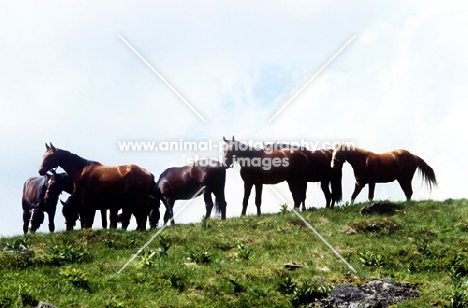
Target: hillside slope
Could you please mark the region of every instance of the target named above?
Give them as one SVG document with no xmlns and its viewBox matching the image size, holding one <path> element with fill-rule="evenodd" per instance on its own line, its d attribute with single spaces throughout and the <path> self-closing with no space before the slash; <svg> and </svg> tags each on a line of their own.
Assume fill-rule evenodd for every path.
<svg viewBox="0 0 468 308">
<path fill-rule="evenodd" d="M 360 215 L 363 204 L 342 207 L 334 210 L 321 209 L 302 212 L 303 217 L 320 232 L 346 259 L 357 270 L 357 274 L 352 273 L 311 231 L 297 216 L 289 212 L 224 220 L 211 220 L 193 224 L 172 226 L 162 232 L 120 275 L 116 273 L 157 231 L 86 230 L 51 234 L 41 233 L 19 237 L 0 239 L 0 248 L 10 249 L 0 254 L 0 307 L 35 306 L 39 300 L 61 307 L 287 307 L 297 306 L 327 294 L 334 285 L 347 282 L 358 285 L 371 279 L 385 277 L 412 284 L 423 294 L 419 299 L 400 303 L 401 307 L 447 306 L 468 301 L 465 291 L 468 285 L 468 200 L 449 200 L 441 202 L 427 201 L 400 203 L 403 209 L 390 216 Z M 10 250 L 23 251 L 27 247 L 32 253 L 17 253 Z M 296 270 L 289 270 L 284 264 L 291 264 Z"/>
</svg>

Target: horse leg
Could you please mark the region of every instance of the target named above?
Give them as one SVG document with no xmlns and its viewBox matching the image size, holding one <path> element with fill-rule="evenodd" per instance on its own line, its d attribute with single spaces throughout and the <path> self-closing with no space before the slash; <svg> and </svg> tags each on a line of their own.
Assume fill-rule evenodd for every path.
<svg viewBox="0 0 468 308">
<path fill-rule="evenodd" d="M 255 202 L 257 209 L 257 215 L 260 216 L 261 214 L 261 210 L 262 196 L 263 184 L 256 184 L 255 187 L 256 191 Z"/>
<path fill-rule="evenodd" d="M 368 197 L 369 201 L 373 201 L 374 196 L 375 188 L 376 183 L 374 182 L 370 182 L 369 185 L 369 192 Z"/>
<path fill-rule="evenodd" d="M 243 206 L 241 216 L 245 216 L 248 204 L 248 200 L 250 196 L 251 190 L 253 186 L 253 183 L 248 182 L 244 182 L 244 189 Z"/>
<path fill-rule="evenodd" d="M 118 210 L 116 209 L 109 209 L 109 227 L 113 229 L 115 229 L 117 228 L 118 216 Z M 121 216 L 122 222 L 122 229 L 125 229 L 124 226 L 126 223 L 128 226 L 128 221 L 127 223 L 128 218 L 126 217 L 122 218 Z M 106 210 L 103 210 L 102 209 L 101 215 L 105 217 L 101 219 L 105 219 L 106 214 Z M 103 213 L 104 211 L 104 214 L 102 214 Z"/>
<path fill-rule="evenodd" d="M 102 226 L 103 229 L 107 229 L 107 219 L 106 214 L 107 210 L 100 210 L 101 214 L 101 218 Z"/>
<path fill-rule="evenodd" d="M 213 202 L 211 194 L 211 191 L 205 188 L 204 193 L 204 198 L 206 210 L 205 218 L 207 219 L 210 218 L 213 206 Z"/>
<path fill-rule="evenodd" d="M 148 218 L 150 226 L 151 229 L 155 228 L 158 226 L 160 218 L 160 201 L 158 198 L 156 202 L 156 200 L 152 201 L 149 201 L 148 209 Z"/>
<path fill-rule="evenodd" d="M 146 211 L 142 211 L 140 210 L 136 212 L 138 213 L 134 213 L 135 218 L 137 222 L 137 226 L 136 230 L 141 231 L 145 231 L 146 229 L 147 216 Z"/>
<path fill-rule="evenodd" d="M 300 191 L 302 206 L 302 210 L 305 211 L 306 209 L 305 203 L 306 197 L 307 185 L 307 181 L 302 181 L 300 185 Z"/>
<path fill-rule="evenodd" d="M 356 181 L 355 184 L 355 188 L 353 193 L 351 197 L 351 205 L 353 205 L 356 198 L 359 194 L 365 185 L 366 184 L 362 184 Z"/>
<path fill-rule="evenodd" d="M 167 223 L 170 219 L 173 226 L 175 223 L 173 215 L 173 209 L 175 201 L 171 198 L 166 198 L 163 202 L 166 206 L 166 211 L 164 217 L 164 224 L 168 224 Z"/>
<path fill-rule="evenodd" d="M 305 198 L 301 188 L 299 184 L 299 182 L 295 181 L 294 182 L 290 181 L 288 181 L 288 185 L 290 190 L 292 194 L 294 205 L 294 209 L 298 210 L 299 209 L 301 204 L 304 200 L 305 203 Z"/>
<path fill-rule="evenodd" d="M 331 206 L 331 208 L 335 207 L 334 206 L 334 200 L 333 203 L 332 200 L 332 195 L 329 188 L 329 181 L 321 181 L 321 188 L 324 194 L 326 201 L 326 208 L 329 208 Z M 331 203 L 332 202 L 333 206 L 330 205 Z"/>
<path fill-rule="evenodd" d="M 55 226 L 54 221 L 56 209 L 52 209 L 48 214 L 48 218 L 49 224 L 48 223 L 49 230 L 52 234 L 55 230 Z"/>
<path fill-rule="evenodd" d="M 398 181 L 400 185 L 400 186 L 405 194 L 407 201 L 410 201 L 413 193 L 411 182 L 411 178 L 410 180 L 406 179 L 399 179 Z"/>
<path fill-rule="evenodd" d="M 133 204 L 133 210 L 132 212 L 136 220 L 137 225 L 136 230 L 141 231 L 145 231 L 146 229 L 147 215 L 146 198 L 146 194 L 142 197 L 136 197 Z"/>
<path fill-rule="evenodd" d="M 24 234 L 27 234 L 28 231 L 29 221 L 31 217 L 30 211 L 28 209 L 23 209 L 23 215 L 22 213 L 23 221 L 23 230 Z M 23 207 L 24 208 L 24 204 Z"/>
<path fill-rule="evenodd" d="M 87 217 L 87 222 L 85 226 L 87 228 L 92 228 L 92 226 L 94 222 L 95 213 L 96 211 L 92 209 L 89 209 Z"/>
<path fill-rule="evenodd" d="M 221 212 L 221 219 L 224 220 L 226 219 L 226 208 L 227 204 L 225 200 L 224 192 L 224 188 L 216 194 L 215 195 L 216 198 L 215 203 L 216 204 L 215 208 L 217 208 L 217 210 Z"/>
</svg>

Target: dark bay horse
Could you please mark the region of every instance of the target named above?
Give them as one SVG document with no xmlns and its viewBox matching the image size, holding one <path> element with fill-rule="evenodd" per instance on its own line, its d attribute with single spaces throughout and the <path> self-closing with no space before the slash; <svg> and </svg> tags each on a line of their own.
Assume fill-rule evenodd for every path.
<svg viewBox="0 0 468 308">
<path fill-rule="evenodd" d="M 63 215 L 66 219 L 66 230 L 69 231 L 73 230 L 74 225 L 79 218 L 79 213 L 75 210 L 80 207 L 80 200 L 76 200 L 78 199 L 72 193 L 65 202 L 61 200 L 60 201 L 62 205 L 62 211 Z M 107 221 L 106 214 L 107 210 L 101 208 L 101 220 L 102 228 L 107 229 Z M 72 203 L 76 201 L 78 203 Z M 72 185 L 73 188 L 73 182 Z"/>
<path fill-rule="evenodd" d="M 223 162 L 224 166 L 230 167 L 236 161 L 241 165 L 240 174 L 244 182 L 244 190 L 243 207 L 241 215 L 246 215 L 247 206 L 252 187 L 255 185 L 256 192 L 255 201 L 257 209 L 257 215 L 261 215 L 261 197 L 263 188 L 263 184 L 276 184 L 285 181 L 288 183 L 294 202 L 294 207 L 298 209 L 301 203 L 305 203 L 307 184 L 307 180 L 309 172 L 309 162 L 306 154 L 299 150 L 291 149 L 286 149 L 274 151 L 266 151 L 262 149 L 253 148 L 244 143 L 233 140 L 226 140 L 223 136 L 223 140 L 227 143 L 224 145 Z"/>
<path fill-rule="evenodd" d="M 341 181 L 342 173 L 341 169 L 331 169 L 331 163 L 333 150 L 323 150 L 311 151 L 304 147 L 295 146 L 294 144 L 273 143 L 269 144 L 264 144 L 264 151 L 270 151 L 286 149 L 298 149 L 308 156 L 309 164 L 309 170 L 307 180 L 309 182 L 320 182 L 322 191 L 323 191 L 326 201 L 326 208 L 334 208 L 335 203 L 339 203 L 342 198 L 342 188 Z M 302 209 L 305 210 L 305 203 L 302 204 Z M 330 185 L 331 187 L 331 193 L 330 190 Z"/>
<path fill-rule="evenodd" d="M 47 171 L 60 166 L 69 174 L 72 179 L 74 187 L 72 207 L 63 211 L 69 217 L 65 217 L 68 230 L 69 224 L 73 226 L 79 214 L 84 228 L 91 228 L 96 210 L 110 209 L 110 228 L 117 228 L 117 212 L 122 208 L 122 228 L 126 229 L 129 223 L 131 214 L 135 215 L 138 230 L 146 230 L 146 224 L 147 208 L 146 203 L 154 184 L 154 176 L 146 170 L 135 165 L 111 166 L 105 166 L 98 162 L 87 160 L 75 154 L 56 148 L 52 144 L 46 145 L 47 150 L 44 155 L 42 164 L 39 169 L 39 174 L 44 175 Z M 70 217 L 75 221 L 69 221 Z"/>
<path fill-rule="evenodd" d="M 66 173 L 55 174 L 51 175 L 47 173 L 39 177 L 31 177 L 24 183 L 22 199 L 23 219 L 23 231 L 25 235 L 29 230 L 32 234 L 38 229 L 43 222 L 44 218 L 44 212 L 48 213 L 49 227 L 49 231 L 54 233 L 55 229 L 54 219 L 56 211 L 56 207 L 59 196 L 63 190 L 71 194 L 73 190 L 73 183 Z"/>
<path fill-rule="evenodd" d="M 186 200 L 191 199 L 205 185 L 205 189 L 196 196 L 203 194 L 205 203 L 206 211 L 205 217 L 210 218 L 213 206 L 212 193 L 215 197 L 215 210 L 221 213 L 221 219 L 226 220 L 226 202 L 224 193 L 226 173 L 226 169 L 222 164 L 215 160 L 201 160 L 187 166 L 169 168 L 162 172 L 154 188 L 153 196 L 160 199 L 164 204 L 166 208 L 166 213 L 164 217 L 164 224 L 173 217 L 173 207 L 176 200 Z M 159 213 L 156 220 L 159 221 Z"/>
<path fill-rule="evenodd" d="M 351 198 L 351 204 L 353 204 L 355 199 L 366 184 L 369 184 L 369 200 L 373 201 L 375 186 L 376 183 L 382 183 L 398 181 L 407 199 L 410 200 L 413 193 L 412 188 L 412 180 L 416 169 L 420 170 L 424 182 L 432 189 L 433 186 L 437 186 L 437 182 L 435 174 L 432 168 L 420 157 L 407 151 L 402 149 L 382 154 L 378 154 L 358 148 L 348 147 L 345 145 L 338 145 L 333 152 L 333 157 L 331 167 L 341 169 L 345 160 L 352 166 L 356 180 L 355 184 L 355 188 Z"/>
</svg>

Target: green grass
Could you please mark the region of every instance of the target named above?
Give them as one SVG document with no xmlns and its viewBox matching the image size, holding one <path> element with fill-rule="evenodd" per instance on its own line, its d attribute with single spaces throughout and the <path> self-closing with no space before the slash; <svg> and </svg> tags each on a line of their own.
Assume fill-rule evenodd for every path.
<svg viewBox="0 0 468 308">
<path fill-rule="evenodd" d="M 333 210 L 321 209 L 301 213 L 351 264 L 359 272 L 354 275 L 293 213 L 287 212 L 278 205 L 278 214 L 229 219 L 225 221 L 209 220 L 196 224 L 178 225 L 168 228 L 137 257 L 120 275 L 116 273 L 128 260 L 156 231 L 86 230 L 50 234 L 40 233 L 18 237 L 0 239 L 0 248 L 30 248 L 35 254 L 0 253 L 0 307 L 34 307 L 39 300 L 62 307 L 295 307 L 326 295 L 335 284 L 346 283 L 360 284 L 372 279 L 386 277 L 411 283 L 421 291 L 422 295 L 419 299 L 402 303 L 398 307 L 463 306 L 468 302 L 468 200 L 449 200 L 443 202 L 429 201 L 401 203 L 403 209 L 392 216 L 360 215 L 360 210 L 365 204 L 346 206 Z M 286 269 L 283 265 L 290 262 L 306 265 L 293 271 Z"/>
</svg>

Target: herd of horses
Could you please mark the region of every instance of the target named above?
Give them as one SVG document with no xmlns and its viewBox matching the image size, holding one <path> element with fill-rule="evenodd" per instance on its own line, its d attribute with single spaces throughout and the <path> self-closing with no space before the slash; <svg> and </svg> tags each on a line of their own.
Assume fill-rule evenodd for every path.
<svg viewBox="0 0 468 308">
<path fill-rule="evenodd" d="M 103 229 L 107 227 L 107 219 L 106 214 L 109 209 L 109 226 L 116 229 L 118 221 L 122 223 L 122 228 L 126 230 L 133 214 L 137 223 L 137 230 L 145 230 L 148 221 L 151 227 L 156 227 L 160 219 L 160 202 L 165 205 L 164 223 L 174 223 L 173 207 L 176 200 L 186 200 L 203 194 L 206 210 L 205 217 L 209 218 L 213 209 L 225 219 L 227 205 L 224 192 L 225 188 L 226 170 L 241 159 L 256 160 L 282 161 L 287 163 L 268 168 L 259 165 L 241 164 L 240 174 L 244 184 L 244 194 L 241 215 L 245 215 L 252 188 L 255 186 L 255 204 L 257 208 L 257 216 L 261 214 L 262 192 L 263 184 L 275 184 L 286 181 L 292 194 L 295 208 L 305 209 L 307 182 L 320 182 L 326 201 L 325 207 L 332 208 L 342 200 L 342 166 L 346 161 L 352 166 L 356 180 L 354 192 L 351 197 L 352 204 L 365 185 L 369 185 L 369 200 L 373 200 L 375 184 L 398 181 L 407 199 L 411 200 L 412 192 L 411 184 L 416 168 L 421 172 L 423 180 L 431 188 L 438 185 L 433 169 L 419 157 L 405 150 L 398 150 L 382 154 L 378 154 L 358 148 L 347 148 L 340 146 L 327 150 L 309 151 L 308 149 L 275 143 L 266 145 L 262 148 L 255 148 L 235 140 L 224 139 L 224 144 L 222 161 L 197 162 L 187 166 L 169 168 L 162 172 L 158 180 L 149 171 L 136 165 L 106 166 L 98 162 L 85 159 L 68 151 L 46 144 L 46 150 L 39 171 L 40 177 L 32 177 L 25 182 L 22 197 L 23 219 L 23 233 L 35 232 L 44 221 L 44 213 L 48 214 L 49 232 L 55 231 L 54 218 L 59 197 L 63 190 L 71 195 L 65 202 L 61 201 L 66 230 L 72 230 L 79 219 L 81 223 L 81 228 L 92 228 L 96 210 L 101 211 Z M 56 174 L 56 167 L 61 167 L 65 172 Z M 212 193 L 216 197 L 213 204 Z"/>
</svg>

